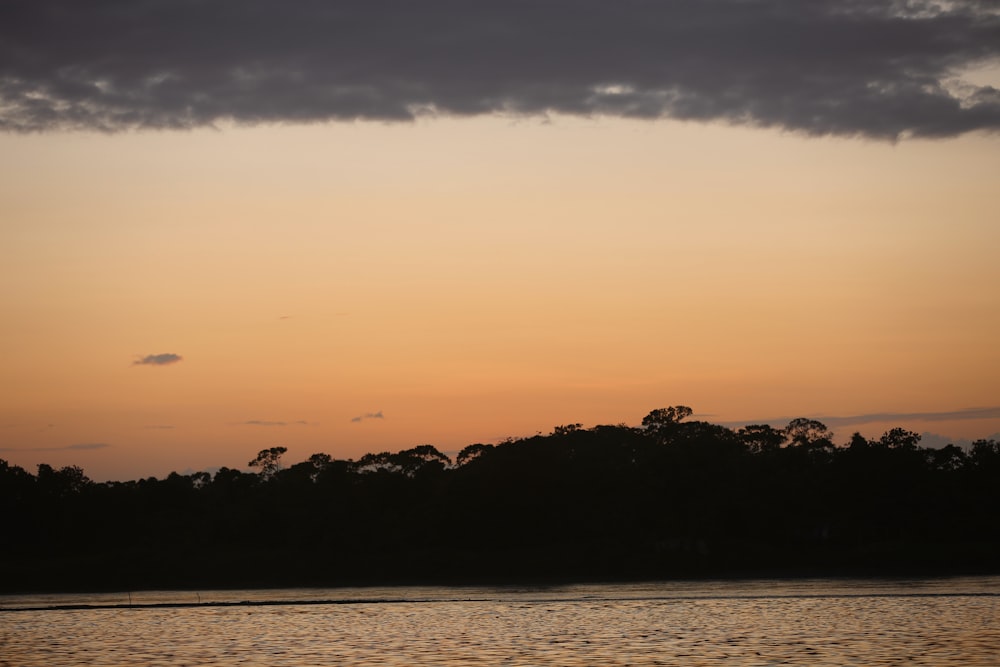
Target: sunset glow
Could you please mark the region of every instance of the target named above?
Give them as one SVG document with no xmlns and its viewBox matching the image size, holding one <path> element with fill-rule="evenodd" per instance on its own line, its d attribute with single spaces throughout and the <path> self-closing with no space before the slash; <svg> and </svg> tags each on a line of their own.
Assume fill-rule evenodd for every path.
<svg viewBox="0 0 1000 667">
<path fill-rule="evenodd" d="M 245 464 L 260 448 L 283 444 L 293 462 L 320 451 L 342 458 L 429 443 L 449 453 L 473 443 L 550 431 L 556 424 L 637 424 L 650 409 L 689 404 L 699 419 L 727 424 L 796 417 L 828 418 L 841 443 L 855 430 L 872 436 L 893 425 L 965 441 L 1000 433 L 1000 219 L 997 206 L 1000 142 L 990 128 L 936 139 L 813 135 L 797 127 L 734 125 L 720 119 L 626 118 L 604 112 L 574 114 L 546 113 L 439 114 L 408 121 L 228 122 L 189 129 L 130 128 L 110 134 L 83 127 L 0 135 L 0 457 L 20 466 L 79 464 L 94 479 L 124 479 Z M 837 418 L 885 414 L 853 425 Z"/>
</svg>

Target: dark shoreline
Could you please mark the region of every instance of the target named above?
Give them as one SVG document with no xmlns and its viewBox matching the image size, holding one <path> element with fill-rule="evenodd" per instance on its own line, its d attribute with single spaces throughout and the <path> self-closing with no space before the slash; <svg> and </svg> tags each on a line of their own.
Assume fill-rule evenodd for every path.
<svg viewBox="0 0 1000 667">
<path fill-rule="evenodd" d="M 443 584 L 439 583 L 379 584 L 334 587 L 268 587 L 203 589 L 210 593 L 243 592 L 250 590 L 268 592 L 370 589 L 378 592 L 386 588 L 410 589 L 435 588 L 459 592 L 463 589 L 472 589 L 479 593 L 484 589 L 495 589 L 499 596 L 391 597 L 362 595 L 342 598 L 284 598 L 249 600 L 201 600 L 199 590 L 184 588 L 143 591 L 57 592 L 27 592 L 14 595 L 28 597 L 35 595 L 89 595 L 116 594 L 130 597 L 129 602 L 47 604 L 7 607 L 0 605 L 0 612 L 177 609 L 204 608 L 300 606 L 329 606 L 367 604 L 413 604 L 494 602 L 503 599 L 503 589 L 537 589 L 540 597 L 530 599 L 535 602 L 555 602 L 594 601 L 594 597 L 547 597 L 544 590 L 572 586 L 599 586 L 637 584 L 659 585 L 680 584 L 755 583 L 770 582 L 785 584 L 823 579 L 833 582 L 908 583 L 914 580 L 943 581 L 973 577 L 1000 576 L 986 573 L 963 573 L 946 575 L 887 575 L 867 576 L 845 575 L 721 577 L 648 580 L 529 582 Z M 1000 591 L 929 592 L 923 591 L 884 593 L 874 592 L 852 593 L 747 593 L 734 596 L 713 594 L 684 594 L 641 596 L 612 599 L 647 600 L 668 600 L 743 599 L 817 599 L 855 597 L 887 598 L 896 597 L 927 598 L 950 597 L 1000 597 Z M 199 593 L 199 601 L 132 602 L 130 596 L 144 594 Z"/>
<path fill-rule="evenodd" d="M 164 578 L 132 581 L 133 585 L 118 585 L 106 579 L 78 580 L 67 585 L 32 585 L 20 586 L 9 581 L 0 586 L 0 596 L 63 595 L 92 595 L 149 591 L 172 592 L 192 591 L 289 590 L 324 590 L 437 587 L 446 588 L 501 588 L 512 587 L 545 588 L 578 585 L 593 585 L 761 581 L 791 582 L 817 579 L 884 581 L 915 579 L 940 580 L 967 577 L 1000 576 L 1000 565 L 988 552 L 978 562 L 954 563 L 913 563 L 901 566 L 902 560 L 897 560 L 894 568 L 872 563 L 850 567 L 776 567 L 716 569 L 709 568 L 693 569 L 672 574 L 636 572 L 628 575 L 598 572 L 559 576 L 525 573 L 507 576 L 482 574 L 474 577 L 453 575 L 360 577 L 356 578 L 286 577 L 263 579 L 192 580 Z M 17 564 L 3 563 L 6 572 L 17 571 Z"/>
<path fill-rule="evenodd" d="M 801 546 L 748 544 L 737 540 L 707 543 L 708 553 L 656 553 L 622 544 L 602 548 L 586 544 L 549 545 L 545 548 L 452 551 L 445 548 L 400 549 L 390 554 L 369 548 L 347 553 L 335 550 L 265 549 L 162 549 L 154 552 L 144 549 L 77 554 L 0 557 L 0 567 L 9 574 L 0 584 L 0 595 L 99 593 L 130 591 L 161 591 L 378 588 L 383 587 L 446 586 L 450 587 L 559 586 L 576 584 L 769 580 L 943 578 L 970 576 L 1000 576 L 1000 546 L 992 541 L 955 543 L 901 542 L 857 545 L 851 548 L 827 544 Z"/>
</svg>

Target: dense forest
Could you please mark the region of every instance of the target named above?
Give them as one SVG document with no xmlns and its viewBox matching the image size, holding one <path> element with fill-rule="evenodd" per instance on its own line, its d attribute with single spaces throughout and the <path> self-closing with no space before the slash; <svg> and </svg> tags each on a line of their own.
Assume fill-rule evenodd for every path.
<svg viewBox="0 0 1000 667">
<path fill-rule="evenodd" d="M 564 425 L 547 435 L 465 447 L 453 461 L 430 445 L 343 461 L 322 453 L 284 468 L 282 446 L 263 450 L 249 464 L 250 472 L 232 469 L 123 482 L 92 483 L 81 468 L 39 465 L 36 475 L 0 460 L 0 506 L 5 526 L 0 535 L 1 592 L 25 591 L 415 583 L 487 583 L 723 576 L 944 574 L 1000 571 L 1000 442 L 980 439 L 970 447 L 921 448 L 918 434 L 896 428 L 873 440 L 855 434 L 847 444 L 835 445 L 825 424 L 797 418 L 781 429 L 755 424 L 737 430 L 690 419 L 691 409 L 678 406 L 651 411 L 640 427 Z"/>
</svg>

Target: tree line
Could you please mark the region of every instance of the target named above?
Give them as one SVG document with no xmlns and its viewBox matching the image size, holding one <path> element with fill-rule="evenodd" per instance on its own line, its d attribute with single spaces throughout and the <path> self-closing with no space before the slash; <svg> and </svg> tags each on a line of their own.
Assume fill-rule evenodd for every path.
<svg viewBox="0 0 1000 667">
<path fill-rule="evenodd" d="M 343 460 L 319 452 L 296 465 L 282 466 L 283 447 L 266 448 L 247 464 L 252 471 L 224 467 L 217 471 L 95 484 L 80 467 L 39 465 L 35 475 L 0 459 L 0 505 L 5 526 L 0 533 L 0 563 L 6 573 L 0 591 L 147 588 L 597 580 L 682 577 L 996 572 L 1000 567 L 1000 442 L 980 439 L 970 447 L 924 448 L 917 433 L 894 427 L 875 440 L 855 433 L 846 445 L 834 445 L 832 432 L 818 420 L 796 419 L 780 430 L 764 424 L 732 429 L 691 418 L 691 408 L 674 406 L 649 412 L 640 426 L 561 424 L 548 434 L 464 447 L 453 460 L 431 445 Z"/>
</svg>

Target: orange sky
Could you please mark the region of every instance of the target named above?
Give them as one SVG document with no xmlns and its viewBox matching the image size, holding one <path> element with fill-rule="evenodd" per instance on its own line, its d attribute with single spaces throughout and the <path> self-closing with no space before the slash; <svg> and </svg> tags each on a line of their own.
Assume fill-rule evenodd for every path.
<svg viewBox="0 0 1000 667">
<path fill-rule="evenodd" d="M 82 132 L 0 136 L 0 457 L 22 466 L 79 464 L 94 479 L 125 479 L 222 466 L 241 467 L 262 447 L 285 445 L 290 463 L 321 451 L 341 458 L 429 443 L 452 452 L 467 444 L 550 431 L 555 424 L 637 423 L 651 409 L 684 403 L 711 421 L 953 411 L 1000 405 L 1000 239 L 995 190 L 1000 178 L 1000 138 L 988 135 L 893 144 L 851 139 L 817 139 L 765 130 L 679 123 L 553 117 L 547 121 L 489 117 L 470 120 L 436 119 L 409 124 L 349 123 L 107 135 Z M 890 423 L 958 438 L 988 437 L 1000 431 L 1000 418 Z M 135 365 L 135 359 L 165 352 L 184 357 L 170 366 Z M 884 423 L 856 427 L 877 436 Z M 837 426 L 838 442 L 855 429 Z"/>
</svg>

